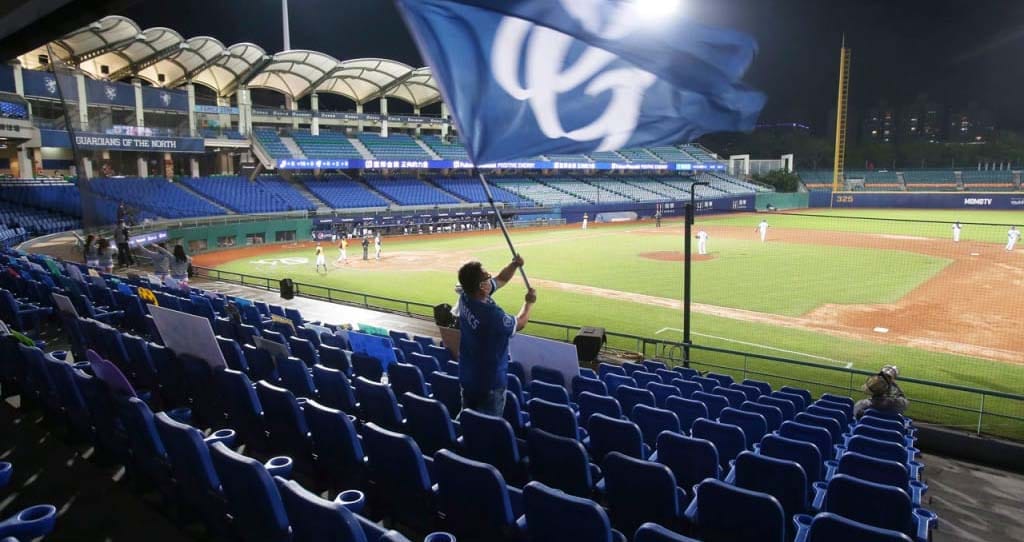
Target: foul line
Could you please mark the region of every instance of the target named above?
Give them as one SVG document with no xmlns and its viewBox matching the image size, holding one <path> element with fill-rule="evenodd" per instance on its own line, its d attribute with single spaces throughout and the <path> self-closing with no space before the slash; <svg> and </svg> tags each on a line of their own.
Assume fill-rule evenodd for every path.
<svg viewBox="0 0 1024 542">
<path fill-rule="evenodd" d="M 761 344 L 753 343 L 701 333 L 691 332 L 691 334 L 746 346 L 755 347 L 778 352 L 797 355 L 841 365 L 848 370 L 854 367 L 852 363 L 816 355 L 795 351 L 778 348 Z M 676 328 L 666 327 L 656 331 L 655 336 L 666 331 L 675 331 L 683 334 L 683 330 Z"/>
</svg>

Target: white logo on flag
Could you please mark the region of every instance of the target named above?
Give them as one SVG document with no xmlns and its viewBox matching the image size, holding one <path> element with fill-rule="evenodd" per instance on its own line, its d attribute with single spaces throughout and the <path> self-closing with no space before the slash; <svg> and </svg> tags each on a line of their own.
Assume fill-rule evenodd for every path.
<svg viewBox="0 0 1024 542">
<path fill-rule="evenodd" d="M 166 92 L 162 92 L 160 95 L 160 99 L 162 103 L 163 103 L 165 107 L 169 106 L 171 101 L 171 96 Z"/>
<path fill-rule="evenodd" d="M 636 68 L 606 68 L 618 58 L 613 53 L 589 45 L 572 64 L 565 64 L 574 40 L 572 36 L 513 17 L 504 17 L 497 30 L 491 53 L 491 69 L 496 81 L 510 96 L 529 103 L 542 133 L 552 139 L 563 137 L 581 142 L 602 139 L 597 151 L 619 149 L 628 142 L 636 128 L 645 91 L 658 79 L 653 73 Z M 590 0 L 561 0 L 563 8 L 589 31 L 607 39 L 621 39 L 635 30 L 634 18 L 624 11 L 631 8 L 626 4 L 618 9 L 624 13 L 610 13 L 601 21 L 602 11 Z M 586 83 L 584 93 L 593 98 L 609 90 L 612 94 L 607 108 L 588 125 L 566 132 L 558 111 L 558 97 Z"/>
<path fill-rule="evenodd" d="M 56 94 L 58 89 L 57 88 L 57 81 L 53 78 L 45 78 L 44 83 L 45 87 L 48 93 L 52 94 Z"/>
<path fill-rule="evenodd" d="M 106 86 L 104 89 L 106 97 L 109 101 L 113 101 L 117 96 L 117 88 L 113 86 Z"/>
</svg>

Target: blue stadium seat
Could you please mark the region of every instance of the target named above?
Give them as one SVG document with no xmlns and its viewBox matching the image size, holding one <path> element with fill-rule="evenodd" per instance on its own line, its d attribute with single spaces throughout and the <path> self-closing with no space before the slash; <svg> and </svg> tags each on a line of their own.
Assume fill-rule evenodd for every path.
<svg viewBox="0 0 1024 542">
<path fill-rule="evenodd" d="M 434 372 L 429 377 L 433 398 L 444 404 L 450 415 L 454 418 L 458 416 L 462 408 L 461 391 L 461 387 L 458 377 L 449 375 L 439 372 Z"/>
<path fill-rule="evenodd" d="M 911 538 L 900 532 L 871 526 L 845 518 L 836 514 L 822 512 L 813 517 L 806 515 L 797 516 L 794 520 L 799 529 L 794 542 L 912 542 Z"/>
<path fill-rule="evenodd" d="M 602 381 L 607 385 L 608 393 L 612 396 L 616 396 L 617 387 L 624 386 L 636 387 L 636 381 L 627 376 L 612 372 L 609 372 L 601 376 Z"/>
<path fill-rule="evenodd" d="M 685 512 L 686 518 L 696 525 L 696 532 L 701 540 L 708 542 L 782 542 L 786 540 L 786 518 L 782 508 L 776 499 L 769 495 L 737 487 L 718 480 L 710 479 L 702 482 L 696 487 L 696 495 Z"/>
<path fill-rule="evenodd" d="M 619 386 L 613 394 L 618 400 L 624 412 L 627 416 L 631 415 L 636 405 L 646 405 L 654 408 L 656 404 L 654 396 L 651 392 L 641 388 L 630 386 Z"/>
<path fill-rule="evenodd" d="M 819 427 L 802 424 L 794 421 L 785 421 L 780 427 L 778 434 L 784 437 L 811 443 L 817 447 L 823 459 L 828 460 L 834 458 L 834 450 L 831 436 L 826 429 Z"/>
<path fill-rule="evenodd" d="M 721 383 L 717 380 L 712 378 L 700 376 L 695 376 L 689 379 L 691 381 L 700 384 L 704 392 L 710 393 L 715 389 L 713 388 L 719 387 Z"/>
<path fill-rule="evenodd" d="M 790 401 L 794 407 L 794 414 L 801 412 L 806 408 L 807 404 L 803 396 L 799 394 L 780 391 L 775 391 L 770 394 L 771 397 Z"/>
<path fill-rule="evenodd" d="M 645 444 L 652 449 L 656 448 L 658 437 L 663 431 L 667 431 L 676 433 L 680 433 L 680 423 L 678 417 L 672 411 L 663 409 L 656 408 L 641 404 L 634 407 L 631 417 L 640 429 Z"/>
<path fill-rule="evenodd" d="M 736 459 L 732 470 L 727 477 L 726 481 L 744 489 L 769 494 L 779 502 L 787 518 L 810 511 L 810 503 L 807 491 L 807 479 L 800 464 L 795 462 L 747 452 L 742 452 Z M 792 538 L 797 529 L 787 521 L 788 534 L 787 539 Z"/>
<path fill-rule="evenodd" d="M 512 428 L 508 422 L 502 418 L 487 415 L 467 408 L 460 415 L 462 437 L 460 441 L 467 457 L 490 464 L 496 467 L 510 484 L 521 487 L 527 479 L 526 463 L 524 455 L 520 453 L 519 445 Z"/>
<path fill-rule="evenodd" d="M 256 460 L 234 452 L 220 441 L 211 445 L 210 454 L 215 468 L 220 479 L 232 518 L 231 524 L 232 530 L 243 540 L 247 541 L 290 542 L 289 523 L 278 489 L 266 467 Z"/>
<path fill-rule="evenodd" d="M 746 396 L 746 401 L 754 401 L 762 395 L 761 390 L 755 386 L 751 386 L 737 383 L 732 383 L 734 384 L 730 384 L 729 389 L 731 389 L 743 392 Z"/>
<path fill-rule="evenodd" d="M 529 395 L 530 398 L 542 399 L 554 403 L 570 406 L 569 392 L 563 386 L 538 380 L 534 380 L 528 385 Z"/>
<path fill-rule="evenodd" d="M 666 402 L 665 408 L 676 415 L 680 423 L 680 430 L 686 433 L 690 433 L 694 421 L 700 418 L 710 418 L 707 406 L 702 402 L 697 400 L 680 397 L 670 397 Z"/>
<path fill-rule="evenodd" d="M 781 411 L 783 421 L 787 421 L 792 419 L 796 412 L 795 406 L 791 401 L 770 396 L 771 395 L 763 395 L 757 399 L 756 403 L 776 407 Z"/>
<path fill-rule="evenodd" d="M 703 387 L 698 383 L 680 378 L 675 378 L 669 383 L 678 389 L 681 397 L 690 399 L 693 393 L 699 391 L 703 391 Z"/>
<path fill-rule="evenodd" d="M 424 377 L 419 368 L 413 365 L 405 363 L 396 363 L 390 365 L 388 369 L 389 384 L 393 392 L 399 399 L 407 392 L 424 397 L 429 397 L 430 393 L 427 387 Z"/>
<path fill-rule="evenodd" d="M 920 542 L 930 541 L 930 533 L 937 523 L 937 517 L 931 511 L 921 508 L 914 508 L 910 498 L 905 491 L 897 487 L 874 483 L 847 475 L 837 474 L 829 482 L 816 484 L 815 508 L 823 512 L 835 513 L 846 518 L 879 528 L 898 531 Z"/>
<path fill-rule="evenodd" d="M 659 435 L 658 440 L 658 450 L 650 457 L 650 461 L 655 461 L 667 466 L 672 472 L 680 488 L 689 491 L 698 483 L 707 478 L 720 479 L 723 471 L 720 466 L 718 453 L 713 442 L 704 439 L 689 437 L 676 433 L 667 432 Z"/>
<path fill-rule="evenodd" d="M 308 463 L 311 459 L 311 446 L 308 427 L 304 416 L 297 400 L 291 391 L 261 381 L 256 384 L 257 395 L 264 410 L 264 419 L 265 427 L 269 436 L 269 445 L 276 451 L 285 451 L 295 460 L 301 463 Z"/>
<path fill-rule="evenodd" d="M 398 521 L 412 525 L 428 525 L 436 510 L 434 495 L 432 488 L 433 483 L 424 457 L 412 437 L 384 429 L 371 422 L 363 427 L 363 445 L 367 454 L 369 474 L 375 484 L 369 500 L 385 514 Z"/>
<path fill-rule="evenodd" d="M 656 374 L 642 370 L 637 370 L 630 375 L 636 382 L 638 388 L 646 388 L 649 383 L 663 383 L 661 377 Z"/>
<path fill-rule="evenodd" d="M 680 396 L 679 390 L 674 386 L 657 382 L 652 382 L 646 385 L 646 389 L 654 395 L 657 408 L 665 408 L 665 404 L 669 397 L 676 396 Z"/>
<path fill-rule="evenodd" d="M 459 537 L 472 540 L 518 541 L 516 520 L 522 513 L 522 494 L 520 490 L 507 486 L 501 474 L 491 465 L 462 457 L 449 450 L 440 450 L 434 456 L 434 469 L 437 486 L 437 505 L 448 531 Z"/>
<path fill-rule="evenodd" d="M 729 467 L 729 462 L 746 449 L 746 439 L 742 429 L 734 425 L 721 423 L 702 418 L 694 422 L 691 433 L 692 437 L 708 440 L 714 444 L 719 455 L 720 465 L 723 471 Z"/>
<path fill-rule="evenodd" d="M 582 425 L 589 427 L 589 419 L 593 414 L 600 413 L 615 419 L 619 419 L 623 417 L 621 406 L 615 398 L 605 395 L 597 395 L 590 392 L 582 392 L 579 396 L 579 420 Z"/>
<path fill-rule="evenodd" d="M 769 434 L 764 437 L 758 447 L 758 452 L 766 456 L 795 462 L 801 466 L 807 479 L 807 490 L 809 495 L 813 491 L 812 484 L 823 479 L 823 468 L 822 457 L 818 448 L 811 443 L 779 436 L 778 434 Z"/>
<path fill-rule="evenodd" d="M 405 427 L 405 421 L 394 393 L 388 385 L 366 379 L 361 376 L 355 379 L 355 395 L 359 403 L 362 414 L 367 422 L 372 422 L 383 428 L 396 431 L 403 431 Z"/>
<path fill-rule="evenodd" d="M 310 432 L 312 448 L 313 464 L 317 473 L 335 487 L 344 488 L 363 487 L 366 471 L 366 458 L 354 424 L 345 412 L 322 405 L 315 401 L 309 401 L 304 408 L 304 413 Z"/>
<path fill-rule="evenodd" d="M 838 459 L 826 462 L 827 472 L 825 477 L 827 481 L 837 474 L 844 474 L 872 482 L 898 487 L 909 494 L 915 506 L 920 506 L 923 493 L 927 490 L 927 485 L 920 481 L 911 479 L 906 465 L 899 462 L 875 458 L 855 452 L 845 452 Z"/>
<path fill-rule="evenodd" d="M 759 414 L 763 417 L 766 423 L 767 432 L 770 433 L 778 430 L 782 422 L 782 413 L 779 408 L 750 401 L 746 401 L 740 406 L 740 410 Z"/>
<path fill-rule="evenodd" d="M 330 540 L 338 540 L 358 542 L 380 540 L 387 534 L 386 530 L 357 515 L 341 502 L 341 494 L 334 502 L 324 499 L 302 487 L 298 482 L 275 475 L 274 479 L 291 526 L 292 540 L 307 540 L 311 541 Z"/>
<path fill-rule="evenodd" d="M 744 402 L 748 400 L 747 395 L 741 391 L 719 386 L 712 391 L 713 394 L 720 395 L 727 399 L 730 407 L 737 408 Z"/>
<path fill-rule="evenodd" d="M 566 384 L 564 377 L 561 372 L 550 368 L 539 365 L 536 365 L 532 367 L 530 372 L 531 382 L 539 381 L 563 387 L 564 388 Z"/>
<path fill-rule="evenodd" d="M 753 449 L 754 444 L 760 441 L 763 436 L 767 433 L 767 423 L 764 418 L 760 414 L 743 411 L 731 407 L 721 410 L 718 421 L 722 423 L 734 425 L 739 427 L 743 430 L 747 443 L 747 449 Z"/>
<path fill-rule="evenodd" d="M 611 452 L 605 458 L 602 465 L 606 498 L 613 524 L 621 531 L 634 532 L 645 522 L 650 521 L 666 526 L 681 527 L 682 510 L 686 500 L 686 492 L 677 487 L 675 478 L 669 468 L 662 464 L 630 457 L 618 452 Z"/>
<path fill-rule="evenodd" d="M 309 370 L 306 364 L 296 357 L 277 358 L 277 370 L 280 377 L 280 382 L 281 386 L 290 391 L 298 397 L 309 398 L 316 398 L 316 389 Z"/>
<path fill-rule="evenodd" d="M 712 419 L 717 419 L 722 410 L 730 406 L 729 400 L 723 396 L 705 392 L 699 391 L 694 393 L 690 396 L 691 400 L 696 400 L 704 403 L 708 410 L 709 416 Z"/>
<path fill-rule="evenodd" d="M 572 381 L 573 399 L 576 403 L 579 403 L 579 395 L 585 392 L 600 396 L 608 396 L 607 386 L 603 382 L 598 379 L 581 376 L 575 376 Z"/>
<path fill-rule="evenodd" d="M 604 510 L 597 504 L 589 499 L 572 496 L 535 481 L 524 486 L 523 494 L 525 515 L 518 522 L 522 531 L 526 533 L 526 538 L 532 542 L 563 542 L 569 540 L 576 542 L 626 542 L 625 536 L 611 528 L 610 522 Z"/>
<path fill-rule="evenodd" d="M 331 346 L 323 343 L 319 348 L 319 356 L 321 365 L 342 372 L 346 377 L 351 378 L 353 373 L 351 365 L 348 358 L 342 349 L 337 347 Z"/>
<path fill-rule="evenodd" d="M 642 435 L 638 427 L 630 421 L 606 416 L 602 414 L 592 414 L 588 421 L 589 441 L 588 445 L 592 461 L 601 462 L 608 453 L 617 451 L 631 457 L 642 459 L 647 458 L 650 452 L 648 447 L 644 444 Z"/>
<path fill-rule="evenodd" d="M 538 398 L 532 398 L 527 404 L 531 425 L 536 428 L 561 437 L 574 438 L 584 440 L 586 436 L 579 426 L 575 415 L 571 408 L 566 405 L 555 403 Z"/>
<path fill-rule="evenodd" d="M 407 421 L 407 433 L 414 438 L 424 454 L 431 455 L 442 449 L 458 450 L 456 431 L 448 411 L 441 402 L 408 392 L 401 397 Z"/>
<path fill-rule="evenodd" d="M 406 359 L 407 363 L 416 366 L 420 371 L 424 377 L 428 377 L 431 373 L 442 370 L 438 358 L 433 355 L 413 352 Z"/>
<path fill-rule="evenodd" d="M 348 414 L 355 415 L 359 413 L 358 406 L 353 389 L 345 373 L 337 369 L 317 364 L 312 371 L 312 377 L 318 393 L 318 400 L 325 406 L 343 411 Z"/>
<path fill-rule="evenodd" d="M 531 480 L 538 481 L 577 497 L 589 497 L 593 491 L 596 481 L 602 476 L 599 468 L 589 462 L 585 448 L 576 439 L 557 436 L 536 428 L 532 428 L 527 431 L 527 441 L 530 452 L 529 471 Z"/>
<path fill-rule="evenodd" d="M 634 542 L 700 542 L 693 539 L 674 532 L 666 528 L 654 523 L 644 523 L 636 532 L 633 539 Z"/>
<path fill-rule="evenodd" d="M 623 367 L 605 362 L 603 362 L 598 365 L 598 375 L 600 379 L 604 380 L 605 375 L 610 374 L 616 374 L 622 376 L 628 376 L 625 370 Z"/>
<path fill-rule="evenodd" d="M 214 467 L 208 444 L 204 441 L 203 436 L 197 429 L 174 420 L 163 411 L 155 415 L 155 423 L 162 442 L 166 448 L 179 495 L 179 503 L 184 509 L 187 515 L 200 517 L 214 533 L 226 533 L 228 522 L 227 516 L 228 512 L 220 478 Z"/>
</svg>

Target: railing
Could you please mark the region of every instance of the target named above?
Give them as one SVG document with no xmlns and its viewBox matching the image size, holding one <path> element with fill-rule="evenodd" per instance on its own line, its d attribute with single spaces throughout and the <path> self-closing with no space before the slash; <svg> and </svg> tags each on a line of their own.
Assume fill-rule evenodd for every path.
<svg viewBox="0 0 1024 542">
<path fill-rule="evenodd" d="M 899 383 L 911 402 L 910 415 L 919 421 L 935 423 L 963 430 L 1024 441 L 1024 395 L 900 376 Z M 746 379 L 767 379 L 773 386 L 796 385 L 809 389 L 815 396 L 827 392 L 856 396 L 864 379 L 876 373 L 846 366 L 827 365 L 693 344 L 691 348 L 691 366 L 729 375 L 739 381 Z M 433 306 L 423 303 L 316 285 L 296 283 L 296 294 L 305 297 L 429 320 L 433 319 Z M 676 342 L 611 331 L 606 331 L 606 348 L 612 351 L 641 353 L 644 358 L 659 359 L 674 365 L 683 364 L 683 344 Z M 278 289 L 278 279 L 198 267 L 195 274 L 203 278 L 271 290 Z M 582 325 L 530 320 L 530 335 L 571 342 Z"/>
</svg>

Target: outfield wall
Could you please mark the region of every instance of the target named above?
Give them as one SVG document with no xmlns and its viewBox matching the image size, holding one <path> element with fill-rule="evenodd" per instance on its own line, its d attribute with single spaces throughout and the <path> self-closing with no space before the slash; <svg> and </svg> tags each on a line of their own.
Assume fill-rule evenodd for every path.
<svg viewBox="0 0 1024 542">
<path fill-rule="evenodd" d="M 1024 210 L 1024 193 L 983 193 L 943 192 L 939 193 L 887 192 L 841 192 L 817 191 L 810 193 L 809 203 L 810 207 L 857 208 L 907 208 L 930 209 L 980 209 L 1003 210 Z"/>
<path fill-rule="evenodd" d="M 191 225 L 160 223 L 147 227 L 145 231 L 166 230 L 166 238 L 171 244 L 182 243 L 191 255 L 221 248 L 232 248 L 256 244 L 283 242 L 287 239 L 279 239 L 279 235 L 290 238 L 289 240 L 305 241 L 310 239 L 312 227 L 310 218 L 264 218 L 266 219 L 231 223 L 195 223 Z M 233 239 L 233 247 L 222 246 L 229 238 Z M 250 242 L 254 239 L 263 239 L 260 243 Z"/>
<path fill-rule="evenodd" d="M 766 210 L 770 204 L 777 210 L 802 209 L 809 207 L 809 193 L 805 192 L 786 193 L 768 192 L 760 192 L 756 194 L 756 210 Z"/>
<path fill-rule="evenodd" d="M 627 202 L 600 204 L 564 206 L 561 209 L 561 216 L 568 223 L 581 222 L 585 213 L 591 220 L 600 213 L 635 212 L 641 218 L 652 218 L 660 207 L 663 217 L 683 217 L 685 210 L 685 206 L 688 201 L 672 201 L 657 203 L 643 203 Z M 755 198 L 753 194 L 722 198 L 711 200 L 699 200 L 695 202 L 697 214 L 708 214 L 741 211 L 753 211 L 755 207 Z"/>
</svg>

